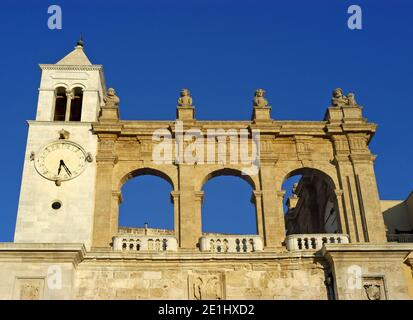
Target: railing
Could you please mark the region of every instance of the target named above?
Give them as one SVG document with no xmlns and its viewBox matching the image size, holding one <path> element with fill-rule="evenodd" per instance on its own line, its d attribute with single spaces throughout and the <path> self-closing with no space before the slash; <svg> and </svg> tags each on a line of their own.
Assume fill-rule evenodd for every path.
<svg viewBox="0 0 413 320">
<path fill-rule="evenodd" d="M 143 236 L 123 235 L 113 237 L 113 250 L 118 251 L 127 251 L 131 252 L 146 251 L 154 252 L 171 251 L 177 251 L 177 239 L 173 236 Z"/>
<path fill-rule="evenodd" d="M 293 251 L 302 250 L 320 250 L 324 244 L 344 244 L 349 243 L 349 239 L 348 235 L 342 234 L 294 234 L 286 237 L 286 244 L 287 250 Z"/>
<path fill-rule="evenodd" d="M 388 238 L 388 242 L 392 242 L 407 243 L 413 243 L 413 234 L 390 234 L 386 237 Z"/>
<path fill-rule="evenodd" d="M 255 235 L 247 235 L 243 236 L 231 235 L 226 236 L 216 237 L 201 237 L 199 242 L 200 246 L 200 250 L 203 252 L 224 253 L 247 253 L 259 251 L 263 251 L 263 241 L 259 236 Z"/>
</svg>

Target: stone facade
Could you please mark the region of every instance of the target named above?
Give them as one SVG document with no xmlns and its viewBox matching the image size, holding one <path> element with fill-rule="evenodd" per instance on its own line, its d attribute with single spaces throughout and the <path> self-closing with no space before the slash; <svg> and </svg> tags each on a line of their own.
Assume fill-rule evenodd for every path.
<svg viewBox="0 0 413 320">
<path fill-rule="evenodd" d="M 363 118 L 362 107 L 357 104 L 353 94 L 344 95 L 342 89 L 336 89 L 323 121 L 279 121 L 271 118 L 271 108 L 262 88 L 257 90 L 252 102 L 252 119 L 248 121 L 202 121 L 195 118 L 195 107 L 189 90 L 182 89 L 177 108 L 177 119 L 169 121 L 128 121 L 120 119 L 120 100 L 113 89 L 106 90 L 101 66 L 91 64 L 82 47 L 79 43 L 73 51 L 55 65 L 41 65 L 42 77 L 36 120 L 30 122 L 14 243 L 0 243 L 0 299 L 170 299 L 409 299 L 413 298 L 412 258 L 413 243 L 388 242 L 374 171 L 374 156 L 367 147 L 377 127 Z M 236 175 L 249 183 L 256 211 L 257 235 L 202 234 L 202 218 L 203 185 L 210 179 L 220 175 Z M 157 175 L 170 183 L 174 215 L 174 230 L 121 228 L 118 224 L 119 205 L 122 200 L 122 185 L 131 178 L 146 174 Z M 161 163 L 154 155 L 160 140 L 153 137 L 155 133 L 162 133 L 163 141 L 170 140 L 172 154 L 179 154 L 192 144 L 182 136 L 180 130 L 196 132 L 196 138 L 214 143 L 195 145 L 196 157 L 194 161 L 178 161 L 175 156 L 165 156 Z M 229 150 L 240 152 L 231 141 L 241 142 L 244 137 L 249 150 L 259 150 L 258 162 L 249 163 L 233 162 Z M 285 221 L 283 203 L 287 200 L 282 185 L 287 178 L 297 174 L 303 175 L 294 199 L 289 199 L 290 210 Z M 80 105 L 72 99 L 82 99 L 80 119 L 74 121 L 71 112 Z M 62 141 L 72 141 L 79 149 L 66 147 Z M 333 211 L 335 223 L 324 223 Z M 36 166 L 40 156 L 44 167 L 41 172 Z M 57 148 L 44 148 L 49 142 L 56 142 Z M 204 159 L 201 154 L 213 155 L 213 159 Z M 259 140 L 253 135 L 259 131 Z M 206 133 L 213 130 L 213 137 Z"/>
</svg>

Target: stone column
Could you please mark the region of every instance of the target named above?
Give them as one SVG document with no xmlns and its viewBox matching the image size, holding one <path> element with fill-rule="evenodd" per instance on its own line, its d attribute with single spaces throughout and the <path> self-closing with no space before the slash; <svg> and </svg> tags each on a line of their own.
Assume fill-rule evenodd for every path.
<svg viewBox="0 0 413 320">
<path fill-rule="evenodd" d="M 111 211 L 110 226 L 110 235 L 115 236 L 118 232 L 119 222 L 118 224 L 119 212 L 119 205 L 121 204 L 122 200 L 122 193 L 119 191 L 112 191 Z"/>
<path fill-rule="evenodd" d="M 181 248 L 188 249 L 196 249 L 199 239 L 202 235 L 202 231 L 200 209 L 200 203 L 202 198 L 198 192 L 198 198 L 194 189 L 194 180 L 193 165 L 181 164 L 179 166 L 179 237 L 179 244 Z"/>
<path fill-rule="evenodd" d="M 255 206 L 256 214 L 257 232 L 259 236 L 263 239 L 264 239 L 264 231 L 263 220 L 262 201 L 262 192 L 260 191 L 253 191 L 253 193 L 251 197 L 251 201 Z"/>
<path fill-rule="evenodd" d="M 340 228 L 341 229 L 340 232 L 344 234 L 349 234 L 349 229 L 348 216 L 347 218 L 344 211 L 343 202 L 343 191 L 339 189 L 335 189 L 334 191 L 336 196 L 337 206 L 339 216 Z"/>
<path fill-rule="evenodd" d="M 66 105 L 65 121 L 70 121 L 71 104 L 73 97 L 74 99 L 74 94 L 72 90 L 67 90 L 66 93 L 67 100 Z"/>
<path fill-rule="evenodd" d="M 93 238 L 92 247 L 109 247 L 113 236 L 117 233 L 118 207 L 120 198 L 120 194 L 116 192 L 112 193 L 112 179 L 114 167 L 117 161 L 117 157 L 113 153 L 113 149 L 116 135 L 110 134 L 100 134 L 99 137 L 98 150 L 98 154 L 96 157 L 96 185 L 95 206 L 93 230 Z"/>
<path fill-rule="evenodd" d="M 180 226 L 179 207 L 179 198 L 180 194 L 179 191 L 172 191 L 171 194 L 171 202 L 173 203 L 174 213 L 174 233 L 177 240 L 179 241 L 180 237 Z"/>
<path fill-rule="evenodd" d="M 277 193 L 276 194 L 274 177 L 276 176 L 274 166 L 270 165 L 262 164 L 260 171 L 262 186 L 262 195 L 264 236 L 264 243 L 266 248 L 272 248 L 281 247 L 285 237 L 285 224 L 282 206 L 283 194 Z"/>
<path fill-rule="evenodd" d="M 351 158 L 354 168 L 356 192 L 360 210 L 360 214 L 363 226 L 363 231 L 366 242 L 385 243 L 387 242 L 386 233 L 383 215 L 381 211 L 380 201 L 378 192 L 376 179 L 374 171 L 373 162 L 376 157 L 370 154 L 364 155 L 351 155 Z"/>
</svg>

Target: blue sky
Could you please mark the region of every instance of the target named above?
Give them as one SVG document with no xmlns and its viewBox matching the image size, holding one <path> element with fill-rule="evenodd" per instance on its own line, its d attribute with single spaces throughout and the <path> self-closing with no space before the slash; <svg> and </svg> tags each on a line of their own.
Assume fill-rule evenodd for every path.
<svg viewBox="0 0 413 320">
<path fill-rule="evenodd" d="M 377 155 L 376 173 L 381 199 L 404 199 L 413 190 L 412 105 L 413 62 L 413 2 L 408 0 L 380 1 L 305 0 L 275 1 L 184 0 L 116 1 L 28 1 L 20 2 L 5 0 L 0 13 L 1 64 L 0 85 L 3 91 L 2 126 L 3 132 L 1 166 L 1 209 L 0 241 L 12 241 L 16 215 L 27 129 L 25 120 L 34 119 L 40 75 L 37 63 L 55 63 L 73 48 L 79 34 L 83 34 L 86 52 L 93 63 L 104 65 L 107 84 L 116 88 L 121 100 L 121 118 L 126 119 L 174 119 L 177 95 L 183 86 L 191 89 L 198 119 L 249 119 L 251 114 L 251 99 L 255 88 L 264 87 L 272 107 L 272 118 L 291 120 L 321 120 L 328 105 L 332 89 L 339 86 L 347 92 L 355 91 L 357 100 L 364 108 L 364 116 L 379 126 L 370 148 Z M 206 231 L 253 232 L 254 212 L 249 202 L 251 191 L 247 183 L 236 178 L 215 178 L 205 186 L 204 223 Z M 121 223 L 140 225 L 148 219 L 151 226 L 169 226 L 172 207 L 169 202 L 169 185 L 155 178 L 139 177 L 124 186 L 125 201 L 121 209 Z M 363 8 L 363 30 L 352 31 L 347 28 L 347 7 L 357 3 Z M 47 29 L 47 6 L 58 3 L 63 9 L 63 30 Z"/>
</svg>

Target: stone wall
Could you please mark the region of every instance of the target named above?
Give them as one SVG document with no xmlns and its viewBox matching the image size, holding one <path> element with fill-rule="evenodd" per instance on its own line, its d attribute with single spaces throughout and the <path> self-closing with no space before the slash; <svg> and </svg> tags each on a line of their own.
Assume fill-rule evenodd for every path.
<svg viewBox="0 0 413 320">
<path fill-rule="evenodd" d="M 189 260 L 182 263 L 168 259 L 156 262 L 133 261 L 107 262 L 84 261 L 77 269 L 75 284 L 76 289 L 74 295 L 75 299 L 298 299 L 328 299 L 328 292 L 325 282 L 325 266 L 321 260 L 317 262 L 311 257 L 302 258 L 298 257 L 291 258 L 280 258 L 276 259 L 258 259 L 254 261 L 229 259 L 218 259 L 212 262 L 206 261 Z"/>
<path fill-rule="evenodd" d="M 319 300 L 330 299 L 389 299 L 413 299 L 412 257 L 407 255 L 413 250 L 410 244 L 389 244 L 385 245 L 355 244 L 326 245 L 319 251 L 312 250 L 294 251 L 268 251 L 249 253 L 222 253 L 218 254 L 192 251 L 164 252 L 119 252 L 108 250 L 96 250 L 87 252 L 83 245 L 67 244 L 29 244 L 1 243 L 0 248 L 0 299 L 194 299 L 301 299 Z"/>
</svg>

